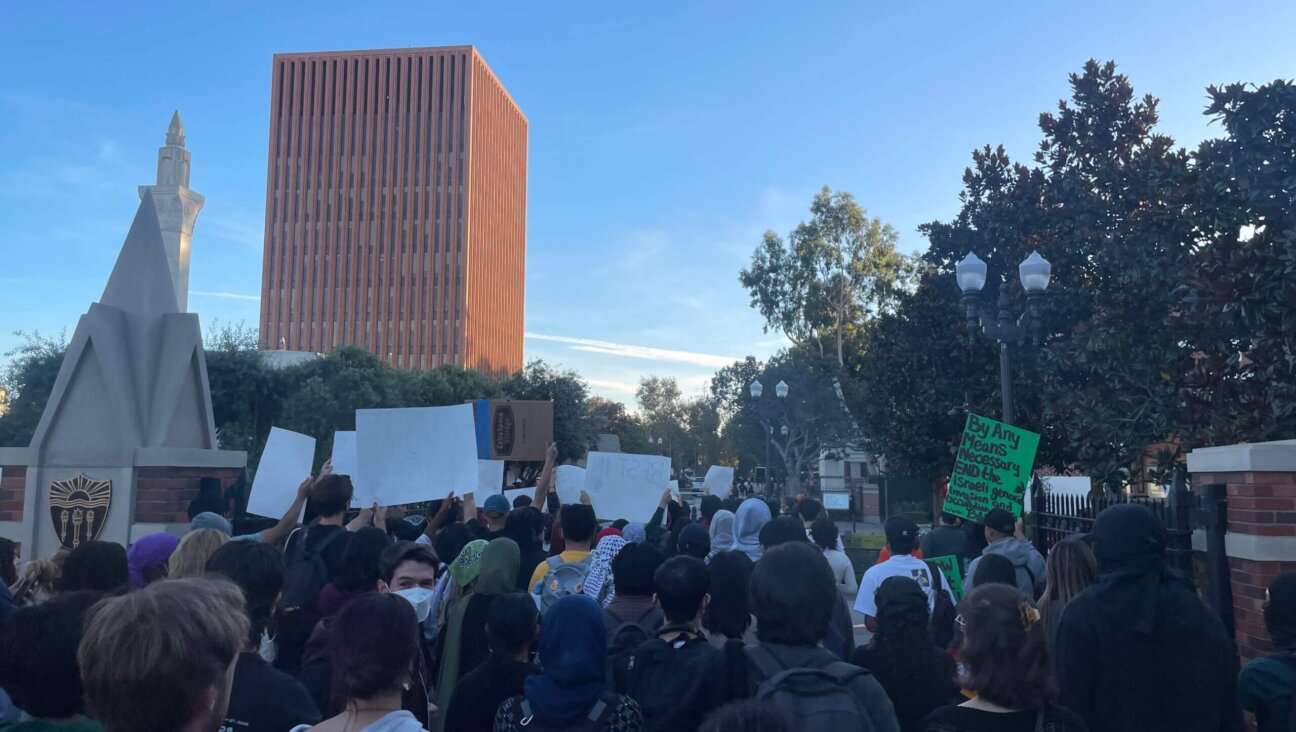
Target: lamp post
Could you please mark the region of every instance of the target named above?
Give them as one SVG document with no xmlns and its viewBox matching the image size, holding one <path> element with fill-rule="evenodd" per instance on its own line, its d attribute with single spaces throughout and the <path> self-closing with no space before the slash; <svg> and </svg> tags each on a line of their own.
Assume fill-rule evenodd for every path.
<svg viewBox="0 0 1296 732">
<path fill-rule="evenodd" d="M 1009 345 L 1022 343 L 1028 337 L 1038 344 L 1040 328 L 1039 308 L 1051 277 L 1051 264 L 1035 251 L 1019 265 L 1019 278 L 1027 297 L 1027 308 L 1015 319 L 1010 309 L 1009 284 L 1001 283 L 996 313 L 982 305 L 979 296 L 986 282 L 987 264 L 971 252 L 955 266 L 956 278 L 966 306 L 968 331 L 971 336 L 980 328 L 985 335 L 999 344 L 1002 406 L 1002 421 L 1011 425 L 1014 420 L 1011 381 Z"/>
<path fill-rule="evenodd" d="M 755 380 L 749 387 L 753 405 L 755 405 L 757 417 L 765 428 L 766 436 L 765 447 L 766 457 L 765 461 L 766 475 L 766 490 L 767 494 L 771 482 L 770 457 L 770 446 L 773 440 L 774 430 L 769 420 L 761 410 L 761 405 L 766 404 L 762 399 L 764 392 L 764 387 L 759 380 Z M 774 388 L 779 410 L 783 410 L 790 387 L 785 382 L 781 380 Z M 782 433 L 786 434 L 788 428 L 784 424 Z"/>
</svg>

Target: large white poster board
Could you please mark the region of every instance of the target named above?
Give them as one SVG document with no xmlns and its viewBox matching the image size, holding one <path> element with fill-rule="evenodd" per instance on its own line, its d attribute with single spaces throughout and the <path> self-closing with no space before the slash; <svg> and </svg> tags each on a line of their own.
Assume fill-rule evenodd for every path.
<svg viewBox="0 0 1296 732">
<path fill-rule="evenodd" d="M 478 477 L 475 496 L 479 506 L 487 496 L 500 493 L 503 486 L 503 480 L 505 461 L 499 460 L 479 460 L 477 461 L 478 469 Z"/>
<path fill-rule="evenodd" d="M 562 504 L 577 503 L 580 498 L 580 492 L 585 489 L 586 475 L 586 469 L 571 465 L 562 465 L 554 468 L 554 488 Z"/>
<path fill-rule="evenodd" d="M 247 512 L 265 517 L 278 518 L 290 507 L 295 497 L 298 486 L 312 474 L 315 445 L 315 438 L 276 427 L 272 427 L 257 468 L 247 505 Z"/>
<path fill-rule="evenodd" d="M 734 468 L 724 466 L 712 465 L 708 470 L 704 479 L 704 485 L 708 494 L 722 498 L 729 496 L 732 488 L 734 477 Z"/>
<path fill-rule="evenodd" d="M 584 488 L 589 494 L 597 516 L 606 520 L 624 518 L 632 522 L 641 522 L 649 519 L 660 502 L 663 492 L 669 487 L 671 470 L 670 459 L 664 456 L 636 455 L 613 453 L 590 452 L 588 456 Z"/>
<path fill-rule="evenodd" d="M 357 479 L 380 505 L 397 505 L 446 497 L 453 490 L 459 495 L 476 489 L 478 482 L 477 450 L 472 407 L 466 404 L 442 407 L 360 410 L 356 412 Z"/>
<path fill-rule="evenodd" d="M 374 498 L 357 477 L 356 436 L 355 431 L 336 431 L 334 435 L 331 463 L 333 474 L 350 476 L 353 487 L 353 494 L 352 503 L 353 507 L 362 508 L 371 506 L 374 502 Z"/>
</svg>

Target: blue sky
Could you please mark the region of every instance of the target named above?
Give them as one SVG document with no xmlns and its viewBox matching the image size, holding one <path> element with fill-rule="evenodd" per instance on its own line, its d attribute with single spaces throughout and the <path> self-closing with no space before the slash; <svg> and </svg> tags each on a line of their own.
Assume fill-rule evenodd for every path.
<svg viewBox="0 0 1296 732">
<path fill-rule="evenodd" d="M 526 356 L 576 368 L 605 396 L 628 401 L 641 374 L 677 375 L 687 394 L 700 391 L 717 366 L 750 353 L 762 357 L 781 346 L 781 337 L 765 333 L 736 277 L 766 228 L 785 232 L 803 217 L 813 193 L 824 184 L 854 192 L 866 209 L 897 227 L 907 252 L 926 247 L 915 226 L 952 215 L 972 148 L 1002 142 L 1016 159 L 1027 159 L 1038 141 L 1037 117 L 1067 94 L 1066 76 L 1090 57 L 1116 60 L 1141 92 L 1161 97 L 1162 130 L 1189 145 L 1215 133 L 1201 114 L 1207 84 L 1292 76 L 1296 49 L 1256 30 L 1296 27 L 1296 4 L 1163 2 L 1042 3 L 546 2 L 9 3 L 0 34 L 0 354 L 16 345 L 13 330 L 72 331 L 77 318 L 100 293 L 137 203 L 136 185 L 153 182 L 156 152 L 173 109 L 181 109 L 193 158 L 192 186 L 207 197 L 193 240 L 190 308 L 204 320 L 256 324 L 259 296 L 271 54 L 278 52 L 469 44 L 476 45 L 530 120 Z"/>
</svg>

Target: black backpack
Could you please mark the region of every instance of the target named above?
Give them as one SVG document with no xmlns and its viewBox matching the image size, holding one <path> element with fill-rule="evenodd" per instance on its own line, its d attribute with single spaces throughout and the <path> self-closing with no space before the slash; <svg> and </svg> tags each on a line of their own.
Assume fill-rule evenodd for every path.
<svg viewBox="0 0 1296 732">
<path fill-rule="evenodd" d="M 834 661 L 819 667 L 786 668 L 768 648 L 759 645 L 746 647 L 748 657 L 763 678 L 757 686 L 754 699 L 769 702 L 781 712 L 789 728 L 801 732 L 840 732 L 847 729 L 853 732 L 876 732 L 871 717 L 864 705 L 848 686 L 855 678 L 869 675 L 868 670 L 840 661 Z"/>
<path fill-rule="evenodd" d="M 658 636 L 679 630 L 682 636 L 669 643 L 656 637 L 639 646 L 631 655 L 626 672 L 626 694 L 639 703 L 644 719 L 644 729 L 650 731 L 697 730 L 708 713 L 726 701 L 724 654 L 712 646 L 700 632 L 686 624 L 672 624 L 660 628 Z"/>
<path fill-rule="evenodd" d="M 288 558 L 281 602 L 283 609 L 287 611 L 306 610 L 312 613 L 316 612 L 318 595 L 329 582 L 328 569 L 323 557 L 324 550 L 347 533 L 344 529 L 337 531 L 313 549 L 308 549 L 309 529 L 303 529 Z"/>
<path fill-rule="evenodd" d="M 621 695 L 604 692 L 586 716 L 573 723 L 555 724 L 538 720 L 534 716 L 529 703 L 525 697 L 517 697 L 511 708 L 509 719 L 511 728 L 540 732 L 598 732 L 604 729 L 622 698 Z"/>
<path fill-rule="evenodd" d="M 656 636 L 664 621 L 664 614 L 659 607 L 652 607 L 634 622 L 624 622 L 605 608 L 603 612 L 604 623 L 607 630 L 607 677 L 610 687 L 621 693 L 626 691 L 626 674 L 631 656 L 638 647 Z"/>
<path fill-rule="evenodd" d="M 955 625 L 958 614 L 957 607 L 951 596 L 948 584 L 938 566 L 931 562 L 925 562 L 932 574 L 933 588 L 935 600 L 930 622 L 930 628 L 934 644 L 941 649 L 948 649 L 951 645 L 955 636 Z"/>
</svg>

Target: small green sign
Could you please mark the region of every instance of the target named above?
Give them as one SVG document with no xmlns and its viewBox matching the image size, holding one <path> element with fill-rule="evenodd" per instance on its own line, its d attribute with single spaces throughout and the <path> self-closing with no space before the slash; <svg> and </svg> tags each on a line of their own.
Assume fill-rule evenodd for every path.
<svg viewBox="0 0 1296 732">
<path fill-rule="evenodd" d="M 949 488 L 943 510 L 948 513 L 978 522 L 992 509 L 1000 507 L 1020 517 L 1024 493 L 1029 483 L 1040 435 L 1004 423 L 969 413 L 957 459 L 949 483 Z"/>
<path fill-rule="evenodd" d="M 955 603 L 961 600 L 963 593 L 961 562 L 960 558 L 954 555 L 949 555 L 940 557 L 925 559 L 938 566 L 948 581 L 953 595 L 953 599 Z"/>
</svg>

